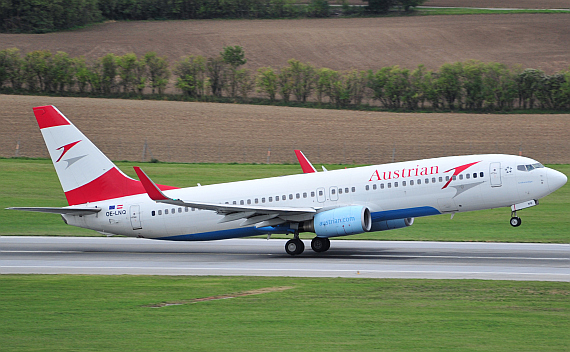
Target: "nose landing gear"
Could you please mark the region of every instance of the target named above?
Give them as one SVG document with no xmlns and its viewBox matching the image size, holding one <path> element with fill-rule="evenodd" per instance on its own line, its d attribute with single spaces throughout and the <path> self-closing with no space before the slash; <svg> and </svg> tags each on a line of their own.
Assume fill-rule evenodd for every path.
<svg viewBox="0 0 570 352">
<path fill-rule="evenodd" d="M 511 213 L 511 217 L 510 222 L 511 226 L 516 227 L 520 226 L 522 224 L 522 220 L 521 218 L 517 216 L 517 212 L 516 211 L 512 211 Z"/>
</svg>

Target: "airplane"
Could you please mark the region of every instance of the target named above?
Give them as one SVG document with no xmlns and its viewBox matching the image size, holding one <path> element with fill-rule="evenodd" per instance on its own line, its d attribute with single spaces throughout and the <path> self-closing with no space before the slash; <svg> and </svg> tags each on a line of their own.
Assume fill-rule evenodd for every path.
<svg viewBox="0 0 570 352">
<path fill-rule="evenodd" d="M 510 224 L 517 228 L 523 220 L 516 214 L 519 210 L 538 205 L 538 200 L 562 187 L 567 181 L 567 176 L 528 157 L 496 154 L 453 156 L 318 172 L 302 153 L 298 153 L 304 173 L 286 176 L 184 188 L 155 184 L 140 167 L 134 168 L 139 180 L 127 176 L 54 106 L 39 106 L 33 110 L 69 205 L 65 207 L 14 207 L 6 209 L 22 210 L 60 214 L 66 224 L 94 230 L 107 235 L 120 235 L 163 240 L 186 241 L 216 240 L 259 235 L 292 234 L 293 238 L 286 242 L 284 251 L 293 256 L 303 253 L 305 246 L 298 233 L 312 232 L 311 249 L 316 252 L 326 252 L 330 247 L 330 238 L 367 232 L 404 228 L 412 225 L 416 217 L 455 213 L 511 206 Z"/>
</svg>

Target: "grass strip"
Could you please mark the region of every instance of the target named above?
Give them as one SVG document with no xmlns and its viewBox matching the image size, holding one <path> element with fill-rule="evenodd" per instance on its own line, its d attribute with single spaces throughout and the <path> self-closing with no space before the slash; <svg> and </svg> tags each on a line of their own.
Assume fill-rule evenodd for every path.
<svg viewBox="0 0 570 352">
<path fill-rule="evenodd" d="M 557 282 L 533 282 L 462 280 L 422 280 L 315 278 L 114 276 L 32 275 L 1 275 L 0 280 L 0 345 L 3 351 L 235 351 L 344 351 L 349 350 L 424 351 L 570 351 L 570 284 Z M 260 294 L 152 309 L 147 306 L 161 302 L 173 302 L 283 286 L 291 289 Z"/>
</svg>

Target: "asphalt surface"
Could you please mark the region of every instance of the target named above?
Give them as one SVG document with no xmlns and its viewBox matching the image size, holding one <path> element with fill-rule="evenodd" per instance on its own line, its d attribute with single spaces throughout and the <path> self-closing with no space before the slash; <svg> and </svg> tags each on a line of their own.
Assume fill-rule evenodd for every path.
<svg viewBox="0 0 570 352">
<path fill-rule="evenodd" d="M 107 274 L 160 275 L 234 275 L 257 276 L 332 277 L 456 279 L 531 280 L 570 282 L 570 244 L 473 243 L 457 242 L 411 242 L 332 240 L 330 251 L 323 253 L 316 253 L 311 250 L 309 240 L 304 241 L 306 248 L 302 255 L 293 257 L 286 254 L 284 248 L 286 240 L 239 239 L 205 242 L 174 242 L 132 238 L 79 237 L 15 237 L 5 236 L 0 238 L 0 274 Z"/>
</svg>

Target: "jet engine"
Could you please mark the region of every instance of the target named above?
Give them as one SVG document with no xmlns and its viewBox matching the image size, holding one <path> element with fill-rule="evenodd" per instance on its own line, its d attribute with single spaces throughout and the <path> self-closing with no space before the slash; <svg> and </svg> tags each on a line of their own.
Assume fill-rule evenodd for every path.
<svg viewBox="0 0 570 352">
<path fill-rule="evenodd" d="M 357 234 L 370 231 L 372 226 L 372 221 L 370 212 L 368 208 L 361 206 L 347 206 L 324 211 L 316 214 L 313 220 L 304 222 L 300 225 L 299 230 L 302 232 L 312 232 L 316 233 L 317 237 L 331 237 Z"/>
<path fill-rule="evenodd" d="M 371 231 L 382 231 L 394 229 L 407 227 L 412 225 L 414 221 L 414 218 L 405 218 L 401 219 L 397 219 L 381 221 L 374 222 L 371 227 Z"/>
</svg>

